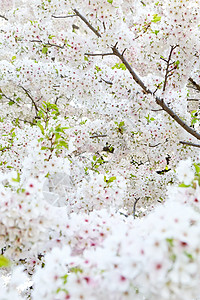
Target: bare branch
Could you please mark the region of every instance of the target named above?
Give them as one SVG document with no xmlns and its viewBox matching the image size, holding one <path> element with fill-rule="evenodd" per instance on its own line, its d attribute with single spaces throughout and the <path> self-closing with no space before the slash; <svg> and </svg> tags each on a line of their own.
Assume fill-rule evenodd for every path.
<svg viewBox="0 0 200 300">
<path fill-rule="evenodd" d="M 193 143 L 189 142 L 181 141 L 178 143 L 182 143 L 181 144 L 195 147 L 200 148 L 200 145 L 198 144 Z"/>
<path fill-rule="evenodd" d="M 200 140 L 200 134 L 193 129 L 189 126 L 180 118 L 178 116 L 172 109 L 168 107 L 168 106 L 164 101 L 164 100 L 153 94 L 151 90 L 147 88 L 143 82 L 135 72 L 130 65 L 123 55 L 121 54 L 116 46 L 112 46 L 113 54 L 117 56 L 124 64 L 132 76 L 133 78 L 143 90 L 146 94 L 150 94 L 154 96 L 157 104 L 162 107 L 162 109 L 174 119 L 183 129 L 195 137 L 199 140 Z"/>
<path fill-rule="evenodd" d="M 97 37 L 101 37 L 101 35 L 88 21 L 85 17 L 81 14 L 80 13 L 77 9 L 73 9 L 73 10 L 76 14 L 77 16 L 81 18 L 82 21 L 94 32 Z"/>
</svg>

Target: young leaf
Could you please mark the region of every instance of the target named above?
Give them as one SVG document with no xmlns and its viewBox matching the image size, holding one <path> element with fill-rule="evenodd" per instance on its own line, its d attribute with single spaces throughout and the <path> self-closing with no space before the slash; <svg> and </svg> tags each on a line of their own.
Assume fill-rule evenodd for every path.
<svg viewBox="0 0 200 300">
<path fill-rule="evenodd" d="M 48 47 L 44 46 L 42 50 L 42 53 L 45 54 L 48 52 Z"/>
<path fill-rule="evenodd" d="M 158 14 L 154 14 L 153 16 L 153 20 L 150 21 L 156 23 L 158 22 L 162 19 L 160 18 L 162 17 L 158 16 Z"/>
<path fill-rule="evenodd" d="M 5 257 L 6 256 L 0 255 L 0 268 L 5 267 L 9 267 L 11 263 L 10 264 L 10 260 Z"/>
</svg>

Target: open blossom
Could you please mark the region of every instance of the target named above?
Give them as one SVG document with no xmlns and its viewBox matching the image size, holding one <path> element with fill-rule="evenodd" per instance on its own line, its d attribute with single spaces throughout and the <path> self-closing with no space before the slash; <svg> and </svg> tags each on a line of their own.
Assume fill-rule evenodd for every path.
<svg viewBox="0 0 200 300">
<path fill-rule="evenodd" d="M 194 178 L 195 173 L 194 168 L 192 165 L 192 161 L 191 158 L 189 158 L 186 160 L 180 161 L 176 170 L 177 178 L 178 178 L 180 182 L 182 182 L 187 185 L 191 184 L 191 183 Z"/>
</svg>

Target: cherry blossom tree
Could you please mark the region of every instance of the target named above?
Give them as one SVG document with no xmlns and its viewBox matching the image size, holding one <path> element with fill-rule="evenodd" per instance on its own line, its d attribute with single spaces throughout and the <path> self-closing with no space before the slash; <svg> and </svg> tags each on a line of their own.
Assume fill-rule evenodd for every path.
<svg viewBox="0 0 200 300">
<path fill-rule="evenodd" d="M 0 191 L 1 195 L 0 220 L 0 273 L 5 280 L 9 273 L 10 279 L 0 286 L 3 299 L 80 299 L 197 299 L 199 295 L 199 221 L 199 186 L 200 182 L 198 96 L 200 88 L 199 0 L 142 1 L 138 0 L 67 0 L 36 0 L 32 2 L 24 0 L 5 0 L 0 2 L 0 99 L 1 103 L 0 122 L 0 172 Z M 19 287 L 26 282 L 27 288 Z"/>
</svg>

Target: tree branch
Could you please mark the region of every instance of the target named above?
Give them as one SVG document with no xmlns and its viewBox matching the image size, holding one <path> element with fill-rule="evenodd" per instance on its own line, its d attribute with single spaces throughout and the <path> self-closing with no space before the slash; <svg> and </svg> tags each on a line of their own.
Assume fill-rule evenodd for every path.
<svg viewBox="0 0 200 300">
<path fill-rule="evenodd" d="M 20 86 L 28 97 L 32 102 L 33 106 L 34 105 L 36 111 L 36 115 L 37 117 L 38 109 L 38 108 L 33 98 L 30 94 L 29 91 L 22 86 Z"/>
<path fill-rule="evenodd" d="M 4 97 L 11 102 L 12 102 L 18 106 L 19 108 L 20 106 L 16 101 L 9 97 L 5 95 L 2 91 L 1 89 L 1 96 Z"/>
<path fill-rule="evenodd" d="M 92 56 L 105 56 L 114 55 L 118 57 L 122 62 L 128 70 L 132 76 L 134 80 L 142 89 L 146 94 L 150 94 L 154 97 L 157 104 L 168 114 L 186 131 L 195 137 L 199 140 L 200 140 L 200 134 L 190 127 L 170 108 L 168 106 L 164 101 L 164 100 L 157 96 L 148 88 L 147 88 L 143 82 L 135 72 L 130 65 L 123 55 L 124 51 L 120 53 L 117 47 L 117 42 L 112 48 L 113 53 L 109 53 L 95 54 L 85 53 L 85 55 Z M 199 88 L 200 90 L 200 85 Z"/>
<path fill-rule="evenodd" d="M 81 15 L 77 9 L 73 9 L 73 10 L 78 17 L 80 17 L 81 20 L 94 32 L 97 37 L 101 37 L 101 35 L 88 21 L 82 14 Z"/>
<path fill-rule="evenodd" d="M 193 143 L 189 142 L 181 141 L 178 143 L 182 143 L 181 144 L 195 147 L 200 148 L 200 145 L 198 144 Z"/>
<path fill-rule="evenodd" d="M 161 142 L 158 143 L 154 145 L 149 144 L 149 147 L 153 148 L 158 146 L 161 145 Z"/>
<path fill-rule="evenodd" d="M 110 56 L 115 54 L 113 53 L 86 53 L 83 55 L 92 56 L 101 56 L 103 58 L 105 56 Z"/>
<path fill-rule="evenodd" d="M 188 80 L 190 81 L 188 82 L 191 82 L 195 88 L 199 91 L 200 91 L 200 85 L 198 84 L 190 77 Z"/>
<path fill-rule="evenodd" d="M 64 43 L 63 46 L 57 45 L 58 44 L 53 44 L 49 42 L 45 43 L 46 42 L 42 42 L 42 40 L 32 40 L 29 42 L 39 43 L 43 43 L 44 46 L 55 47 L 57 47 L 63 49 L 65 45 Z"/>
<path fill-rule="evenodd" d="M 8 18 L 4 17 L 6 16 L 0 15 L 0 18 L 2 18 L 6 20 L 7 22 L 8 20 Z"/>
<path fill-rule="evenodd" d="M 46 46 L 55 47 L 63 49 L 65 45 L 65 44 L 62 46 L 56 44 L 52 44 L 48 42 L 48 43 L 43 44 Z"/>
<path fill-rule="evenodd" d="M 117 44 L 116 44 L 112 47 L 113 53 L 113 54 L 117 56 L 124 64 L 130 73 L 137 84 L 140 85 L 140 86 L 146 94 L 150 94 L 154 96 L 155 100 L 158 105 L 162 107 L 162 109 L 174 119 L 183 129 L 195 137 L 199 140 L 200 140 L 200 134 L 193 129 L 189 126 L 181 119 L 176 114 L 172 109 L 168 107 L 164 100 L 153 94 L 151 90 L 147 88 L 143 82 L 139 77 L 134 71 L 123 55 L 123 54 L 120 53 L 117 47 Z"/>
<path fill-rule="evenodd" d="M 174 63 L 170 63 L 173 50 L 177 47 L 179 46 L 177 45 L 175 46 L 171 46 L 171 49 L 167 60 L 162 58 L 160 59 L 163 59 L 167 64 L 165 74 L 165 76 L 163 88 L 163 92 L 165 91 L 168 77 L 170 76 L 169 73 L 173 71 L 173 70 L 177 68 L 175 66 L 173 69 L 169 70 L 169 67 Z"/>
<path fill-rule="evenodd" d="M 90 138 L 94 138 L 107 137 L 107 135 L 103 134 L 99 134 L 101 135 L 96 135 L 90 136 Z"/>
<path fill-rule="evenodd" d="M 53 18 L 63 18 L 76 17 L 78 15 L 76 14 L 72 15 L 62 16 L 58 16 L 52 15 Z"/>
<path fill-rule="evenodd" d="M 194 101 L 199 102 L 199 99 L 191 98 L 187 98 L 187 101 Z"/>
<path fill-rule="evenodd" d="M 136 205 L 140 198 L 141 197 L 137 198 L 136 199 L 134 203 L 133 210 L 133 216 L 135 220 L 135 217 Z"/>
<path fill-rule="evenodd" d="M 100 78 L 102 79 L 98 82 L 102 82 L 102 81 L 106 83 L 107 84 L 112 85 L 114 84 L 110 81 L 104 80 L 106 79 Z"/>
</svg>

